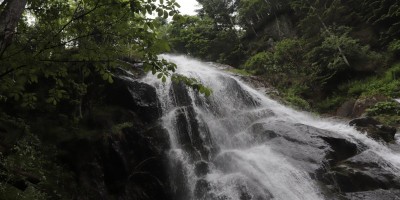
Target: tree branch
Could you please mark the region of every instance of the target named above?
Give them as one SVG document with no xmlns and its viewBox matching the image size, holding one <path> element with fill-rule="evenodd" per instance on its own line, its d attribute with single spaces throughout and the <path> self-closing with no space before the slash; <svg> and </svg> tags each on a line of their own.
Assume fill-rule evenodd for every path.
<svg viewBox="0 0 400 200">
<path fill-rule="evenodd" d="M 74 21 L 79 19 L 91 13 L 97 9 L 105 5 L 98 5 L 100 4 L 100 0 L 97 0 L 97 1 L 94 7 L 88 11 L 77 16 L 73 16 L 67 23 L 63 25 L 61 29 L 58 30 L 56 34 L 54 34 L 52 38 L 47 43 L 45 46 L 46 46 L 56 37 L 64 30 Z M 47 47 L 37 53 L 36 55 L 38 55 L 42 53 L 43 51 L 47 49 Z M 74 12 L 74 15 L 76 14 L 78 7 L 78 5 Z"/>
<path fill-rule="evenodd" d="M 13 72 L 28 66 L 29 65 L 22 65 L 16 68 L 12 68 L 5 71 L 4 73 L 0 74 L 0 79 L 1 79 L 5 76 Z"/>
</svg>

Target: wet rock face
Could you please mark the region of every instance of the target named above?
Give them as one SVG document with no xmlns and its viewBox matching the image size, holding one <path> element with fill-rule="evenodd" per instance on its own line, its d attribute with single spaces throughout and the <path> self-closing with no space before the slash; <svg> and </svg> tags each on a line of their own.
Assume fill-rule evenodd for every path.
<svg viewBox="0 0 400 200">
<path fill-rule="evenodd" d="M 349 200 L 380 200 L 378 199 L 385 200 L 396 200 L 400 199 L 400 190 L 393 189 L 389 190 L 384 190 L 380 189 L 378 190 L 361 192 L 347 193 L 346 196 Z"/>
<path fill-rule="evenodd" d="M 194 108 L 192 104 L 192 100 L 185 85 L 181 84 L 173 84 L 171 88 L 170 92 L 174 98 L 174 102 L 178 108 L 176 111 L 176 120 L 175 124 L 178 138 L 177 139 L 180 145 L 186 150 L 190 153 L 194 161 L 201 160 L 208 160 L 216 150 L 213 145 L 211 139 L 209 131 L 207 126 L 201 125 L 205 123 L 196 113 Z"/>
<path fill-rule="evenodd" d="M 359 144 L 351 142 L 335 133 L 301 124 L 284 124 L 277 122 L 272 123 L 254 123 L 250 129 L 252 137 L 260 143 L 266 143 L 275 150 L 289 157 L 291 162 L 309 172 L 314 179 L 322 183 L 327 187 L 325 192 L 327 196 L 332 196 L 332 199 L 341 199 L 341 195 L 346 192 L 350 195 L 343 199 L 356 199 L 360 196 L 371 199 L 377 195 L 373 191 L 378 191 L 390 199 L 396 199 L 398 193 L 394 193 L 389 191 L 400 189 L 400 179 L 391 171 L 382 167 L 379 163 L 385 162 L 372 152 L 365 149 Z M 377 122 L 368 119 L 352 122 L 355 124 L 366 126 L 372 124 L 378 125 Z M 218 158 L 223 163 L 230 163 L 228 159 L 235 159 L 231 155 Z M 222 168 L 229 171 L 233 166 L 229 165 Z"/>
<path fill-rule="evenodd" d="M 105 92 L 106 96 L 106 101 L 108 104 L 121 106 L 122 107 L 134 111 L 144 122 L 149 123 L 153 123 L 161 117 L 162 113 L 155 88 L 145 83 L 139 82 L 128 76 L 123 76 L 119 77 L 115 77 L 113 84 L 109 85 Z"/>
<path fill-rule="evenodd" d="M 377 140 L 382 140 L 386 142 L 393 142 L 395 138 L 394 138 L 397 131 L 396 128 L 389 126 L 382 125 L 380 122 L 370 117 L 364 117 L 360 118 L 354 119 L 348 123 L 351 125 L 356 127 L 356 129 L 362 132 L 366 132 L 369 136 Z"/>
<path fill-rule="evenodd" d="M 382 163 L 386 161 L 379 159 L 377 155 L 370 151 L 365 151 L 340 163 L 332 167 L 330 171 L 326 175 L 330 178 L 334 180 L 338 188 L 343 192 L 351 192 L 370 191 L 382 189 L 386 190 L 393 189 L 400 189 L 400 181 L 398 177 L 392 172 L 387 169 L 381 167 L 378 163 Z"/>
<path fill-rule="evenodd" d="M 144 199 L 148 200 L 165 199 L 169 199 L 169 190 L 167 187 L 167 172 L 163 170 L 167 165 L 167 159 L 164 153 L 169 147 L 168 136 L 163 128 L 159 126 L 143 131 L 139 131 L 132 128 L 123 129 L 123 135 L 111 135 L 106 138 L 90 139 L 81 139 L 64 143 L 61 147 L 68 153 L 61 158 L 68 164 L 76 174 L 79 188 L 83 191 L 79 192 L 81 199 L 109 199 L 113 198 L 120 199 Z"/>
<path fill-rule="evenodd" d="M 356 155 L 358 153 L 358 149 L 357 145 L 346 140 L 341 138 L 327 137 L 321 137 L 322 139 L 328 143 L 331 149 L 327 155 L 326 154 L 326 159 L 328 160 L 331 165 L 335 164 L 341 161 Z"/>
<path fill-rule="evenodd" d="M 70 167 L 76 175 L 78 185 L 80 190 L 78 199 L 112 199 L 133 200 L 140 199 L 147 200 L 172 199 L 168 181 L 168 159 L 166 153 L 170 148 L 168 132 L 160 125 L 161 112 L 155 88 L 147 84 L 138 82 L 127 76 L 116 78 L 114 83 L 105 89 L 105 104 L 94 108 L 89 116 L 84 120 L 87 126 L 97 132 L 95 136 L 84 139 L 77 139 L 65 142 L 59 146 L 66 152 L 61 157 Z M 115 132 L 114 127 L 125 123 L 132 124 Z"/>
</svg>

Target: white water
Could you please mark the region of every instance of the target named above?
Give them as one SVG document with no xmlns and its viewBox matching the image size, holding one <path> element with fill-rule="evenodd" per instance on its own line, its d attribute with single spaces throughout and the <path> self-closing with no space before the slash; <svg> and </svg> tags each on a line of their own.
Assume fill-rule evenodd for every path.
<svg viewBox="0 0 400 200">
<path fill-rule="evenodd" d="M 183 166 L 183 172 L 189 192 L 189 199 L 212 199 L 217 198 L 239 200 L 246 194 L 248 199 L 305 200 L 326 199 L 314 180 L 310 176 L 310 170 L 324 165 L 323 154 L 328 149 L 319 149 L 320 152 L 314 152 L 316 148 L 322 145 L 321 141 L 315 139 L 316 135 L 308 135 L 292 125 L 301 124 L 330 131 L 338 137 L 361 144 L 378 155 L 382 161 L 382 166 L 396 174 L 400 174 L 400 155 L 392 152 L 389 148 L 365 136 L 344 123 L 328 119 L 322 119 L 303 112 L 297 111 L 284 106 L 252 88 L 225 72 L 218 70 L 206 63 L 182 56 L 163 55 L 162 57 L 177 64 L 178 68 L 177 73 L 196 78 L 214 91 L 210 97 L 205 97 L 191 90 L 189 94 L 192 101 L 191 105 L 179 106 L 175 95 L 172 91 L 172 84 L 168 81 L 164 84 L 151 75 L 147 76 L 143 81 L 154 85 L 157 90 L 164 114 L 163 121 L 164 127 L 169 131 L 172 147 L 170 154 L 172 160 L 179 161 Z M 200 137 L 203 142 L 201 145 L 207 150 L 217 147 L 217 152 L 195 160 L 192 153 L 188 152 L 180 141 L 180 133 L 177 124 L 181 123 L 177 118 L 178 113 L 183 111 L 186 118 L 190 117 L 189 107 L 193 107 L 196 119 L 199 123 Z M 258 124 L 275 127 L 278 131 L 282 130 L 286 134 L 306 144 L 299 147 L 282 139 L 276 139 L 268 141 L 260 141 L 254 136 L 255 132 L 253 127 Z M 208 196 L 195 197 L 196 185 L 200 179 L 205 180 L 209 185 L 207 190 Z M 208 163 L 210 170 L 205 176 L 198 176 L 195 172 L 195 165 L 200 159 Z M 194 141 L 196 137 L 189 127 L 188 132 L 190 141 Z M 201 154 L 198 148 L 194 146 L 195 152 Z M 310 160 L 301 160 L 306 156 Z M 182 189 L 176 186 L 177 191 Z M 207 139 L 208 135 L 211 139 Z"/>
</svg>

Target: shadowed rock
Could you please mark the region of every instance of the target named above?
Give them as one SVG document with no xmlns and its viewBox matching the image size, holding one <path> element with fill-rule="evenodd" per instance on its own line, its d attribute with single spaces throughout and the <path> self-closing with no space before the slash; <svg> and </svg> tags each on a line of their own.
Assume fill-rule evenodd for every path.
<svg viewBox="0 0 400 200">
<path fill-rule="evenodd" d="M 360 118 L 354 119 L 348 123 L 352 126 L 355 126 L 356 129 L 362 132 L 366 132 L 369 136 L 377 140 L 382 140 L 386 142 L 390 142 L 394 141 L 394 137 L 397 131 L 396 128 L 389 126 L 382 125 L 380 122 L 370 117 L 364 117 Z"/>
</svg>

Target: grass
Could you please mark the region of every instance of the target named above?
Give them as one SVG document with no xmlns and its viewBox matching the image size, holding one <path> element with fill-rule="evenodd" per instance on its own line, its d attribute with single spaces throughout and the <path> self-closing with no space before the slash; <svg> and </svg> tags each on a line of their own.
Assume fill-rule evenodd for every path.
<svg viewBox="0 0 400 200">
<path fill-rule="evenodd" d="M 353 96 L 364 96 L 383 95 L 394 98 L 400 96 L 400 63 L 397 63 L 387 70 L 383 75 L 374 77 L 368 78 L 364 80 L 359 80 L 351 82 L 342 86 L 341 89 L 343 90 L 347 90 L 348 95 Z"/>
</svg>

